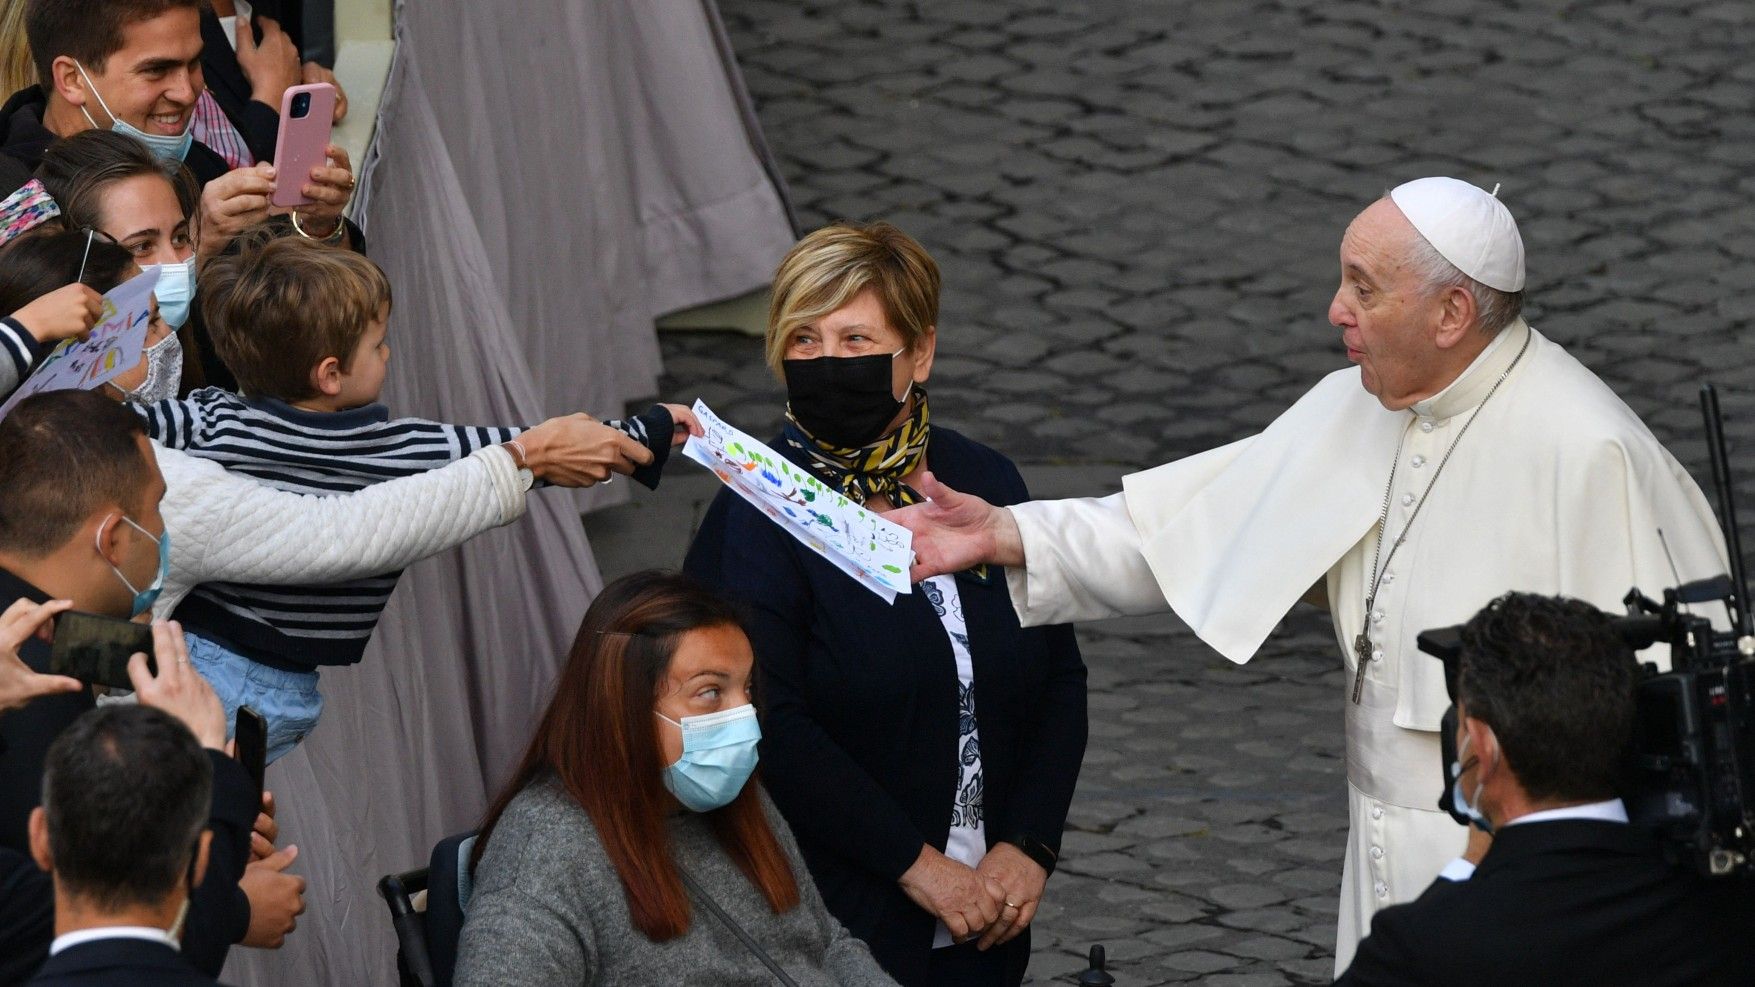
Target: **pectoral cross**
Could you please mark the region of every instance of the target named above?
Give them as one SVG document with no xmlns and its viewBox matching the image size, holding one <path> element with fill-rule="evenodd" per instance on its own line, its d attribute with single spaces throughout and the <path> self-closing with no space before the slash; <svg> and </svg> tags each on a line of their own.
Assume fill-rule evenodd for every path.
<svg viewBox="0 0 1755 987">
<path fill-rule="evenodd" d="M 1352 702 L 1357 704 L 1361 701 L 1368 663 L 1370 662 L 1372 653 L 1372 646 L 1367 630 L 1361 630 L 1354 642 L 1354 649 L 1356 657 L 1357 668 L 1352 691 Z"/>
</svg>

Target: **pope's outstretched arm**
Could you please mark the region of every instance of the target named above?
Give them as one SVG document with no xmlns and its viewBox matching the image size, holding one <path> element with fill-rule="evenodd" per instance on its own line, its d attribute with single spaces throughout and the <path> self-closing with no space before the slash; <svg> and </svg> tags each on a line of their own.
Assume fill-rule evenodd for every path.
<svg viewBox="0 0 1755 987">
<path fill-rule="evenodd" d="M 929 500 L 885 516 L 912 531 L 916 562 L 910 574 L 915 581 L 985 563 L 1007 567 L 1008 586 L 1022 625 L 1033 626 L 1156 612 L 1168 609 L 1142 552 L 1141 540 L 1128 511 L 1124 493 L 1098 498 L 1030 502 L 1008 508 L 995 507 L 978 497 L 946 488 L 928 471 L 916 486 Z"/>
</svg>

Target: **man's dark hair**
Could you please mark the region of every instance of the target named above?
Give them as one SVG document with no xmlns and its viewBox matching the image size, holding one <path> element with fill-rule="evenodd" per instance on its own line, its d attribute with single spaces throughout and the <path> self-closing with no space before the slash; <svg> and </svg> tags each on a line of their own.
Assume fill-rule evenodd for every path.
<svg viewBox="0 0 1755 987">
<path fill-rule="evenodd" d="M 91 515 L 108 503 L 132 512 L 139 511 L 152 478 L 151 467 L 137 440 L 145 431 L 140 418 L 120 404 L 93 391 L 65 390 L 34 395 L 19 403 L 0 423 L 0 551 L 38 559 L 66 544 Z"/>
<path fill-rule="evenodd" d="M 212 764 L 184 723 L 158 709 L 132 704 L 112 704 L 87 712 L 58 736 L 46 755 L 42 794 L 55 876 L 65 890 L 103 910 L 158 904 L 187 880 L 198 838 L 210 815 Z"/>
<path fill-rule="evenodd" d="M 1467 623 L 1462 632 L 1457 691 L 1464 712 L 1492 727 L 1510 767 L 1531 800 L 1603 800 L 1614 796 L 1634 726 L 1637 665 L 1631 650 L 1611 627 L 1611 617 L 1580 600 L 1511 592 L 1492 602 Z"/>
<path fill-rule="evenodd" d="M 16 240 L 0 249 L 0 315 L 15 313 L 29 303 L 53 291 L 78 281 L 103 295 L 138 273 L 130 253 L 100 233 L 79 230 L 57 232 Z"/>
<path fill-rule="evenodd" d="M 125 26 L 156 17 L 170 10 L 182 8 L 199 9 L 205 0 L 29 0 L 25 24 L 27 40 L 44 90 L 52 88 L 52 66 L 55 58 L 65 55 L 74 58 L 90 72 L 102 72 L 108 57 L 123 47 Z"/>
</svg>

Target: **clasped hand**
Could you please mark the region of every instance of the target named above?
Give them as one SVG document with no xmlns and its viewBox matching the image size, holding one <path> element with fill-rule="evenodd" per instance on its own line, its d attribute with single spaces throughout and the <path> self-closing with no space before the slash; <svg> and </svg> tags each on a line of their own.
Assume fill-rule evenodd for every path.
<svg viewBox="0 0 1755 987">
<path fill-rule="evenodd" d="M 917 859 L 900 880 L 900 886 L 912 901 L 944 923 L 956 943 L 980 936 L 978 948 L 984 950 L 1009 941 L 1028 927 L 1033 918 L 1046 883 L 1046 872 L 1022 852 L 1002 842 L 987 853 L 978 866 L 972 868 L 926 845 Z"/>
</svg>

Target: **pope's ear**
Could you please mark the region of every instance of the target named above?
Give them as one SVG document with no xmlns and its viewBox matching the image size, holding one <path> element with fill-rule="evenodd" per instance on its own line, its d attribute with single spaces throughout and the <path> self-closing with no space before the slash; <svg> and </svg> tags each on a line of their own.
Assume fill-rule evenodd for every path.
<svg viewBox="0 0 1755 987">
<path fill-rule="evenodd" d="M 1473 293 L 1461 285 L 1452 285 L 1443 289 L 1439 301 L 1439 317 L 1434 340 L 1439 349 L 1449 349 L 1461 343 L 1475 329 L 1478 311 Z"/>
</svg>

